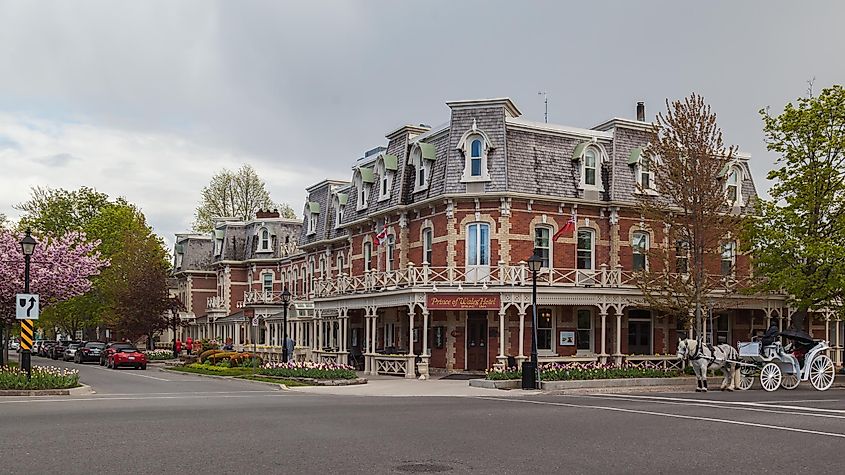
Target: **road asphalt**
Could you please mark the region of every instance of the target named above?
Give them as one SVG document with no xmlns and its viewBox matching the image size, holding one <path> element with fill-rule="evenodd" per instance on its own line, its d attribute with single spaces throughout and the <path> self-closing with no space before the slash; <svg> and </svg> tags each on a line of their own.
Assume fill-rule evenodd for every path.
<svg viewBox="0 0 845 475">
<path fill-rule="evenodd" d="M 177 472 L 190 473 L 583 473 L 753 473 L 780 472 L 844 473 L 845 469 L 845 390 L 838 387 L 821 393 L 802 386 L 796 391 L 698 392 L 558 395 L 487 390 L 481 394 L 421 397 L 360 395 L 300 390 L 285 391 L 249 382 L 206 378 L 160 371 L 152 366 L 147 370 L 111 370 L 92 364 L 81 366 L 35 358 L 33 363 L 80 367 L 82 381 L 92 387 L 94 394 L 59 397 L 2 397 L 0 406 L 0 473 L 124 474 Z M 441 381 L 415 382 L 436 385 Z"/>
</svg>

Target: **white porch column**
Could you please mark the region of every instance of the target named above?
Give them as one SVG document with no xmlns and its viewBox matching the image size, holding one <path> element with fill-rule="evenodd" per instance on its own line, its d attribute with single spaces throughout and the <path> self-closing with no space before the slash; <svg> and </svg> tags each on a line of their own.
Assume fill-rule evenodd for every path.
<svg viewBox="0 0 845 475">
<path fill-rule="evenodd" d="M 427 308 L 423 308 L 422 313 L 423 318 L 422 339 L 422 350 L 421 354 L 426 357 L 429 357 L 430 355 L 428 347 L 428 340 L 429 318 L 429 312 Z"/>
<path fill-rule="evenodd" d="M 519 357 L 523 360 L 526 358 L 524 352 L 524 343 L 525 323 L 525 319 L 526 313 L 524 308 L 520 308 L 519 311 Z"/>
<path fill-rule="evenodd" d="M 506 341 L 505 326 L 506 310 L 500 310 L 499 315 L 499 353 L 498 358 L 500 361 L 506 359 L 505 352 L 505 345 Z"/>
<path fill-rule="evenodd" d="M 408 320 L 409 326 L 408 335 L 409 339 L 408 344 L 408 356 L 414 355 L 413 343 L 413 330 L 414 320 L 415 308 L 409 310 Z"/>
<path fill-rule="evenodd" d="M 616 315 L 616 335 L 615 348 L 614 359 L 616 365 L 621 365 L 622 361 L 621 342 L 621 328 L 622 316 L 621 312 Z"/>
<path fill-rule="evenodd" d="M 606 351 L 606 327 L 607 323 L 606 320 L 608 315 L 606 310 L 600 310 L 601 330 L 601 336 L 600 355 L 599 355 L 601 363 L 606 363 L 608 355 Z"/>
</svg>

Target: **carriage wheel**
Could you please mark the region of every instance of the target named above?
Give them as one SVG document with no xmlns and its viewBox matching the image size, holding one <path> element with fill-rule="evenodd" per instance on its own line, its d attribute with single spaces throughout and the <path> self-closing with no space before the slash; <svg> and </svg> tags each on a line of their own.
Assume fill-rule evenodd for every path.
<svg viewBox="0 0 845 475">
<path fill-rule="evenodd" d="M 740 375 L 737 388 L 741 390 L 747 390 L 751 388 L 753 384 L 755 375 L 756 368 L 753 366 L 741 366 L 738 368 Z"/>
<path fill-rule="evenodd" d="M 791 390 L 797 388 L 799 384 L 800 380 L 799 375 L 797 374 L 784 373 L 782 379 L 781 385 L 784 389 Z"/>
<path fill-rule="evenodd" d="M 772 362 L 768 362 L 762 369 L 760 375 L 760 379 L 763 389 L 769 392 L 774 391 L 780 386 L 782 377 L 781 371 L 778 365 Z"/>
<path fill-rule="evenodd" d="M 815 357 L 812 362 L 809 374 L 809 378 L 815 389 L 822 391 L 829 389 L 833 383 L 835 374 L 835 370 L 832 362 L 828 356 L 823 354 Z"/>
</svg>

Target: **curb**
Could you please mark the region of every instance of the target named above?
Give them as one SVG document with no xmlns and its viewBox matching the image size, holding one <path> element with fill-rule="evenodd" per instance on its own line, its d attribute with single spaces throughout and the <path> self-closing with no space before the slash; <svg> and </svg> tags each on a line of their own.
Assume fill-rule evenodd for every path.
<svg viewBox="0 0 845 475">
<path fill-rule="evenodd" d="M 269 385 L 281 390 L 291 390 L 286 385 L 278 383 L 273 383 L 262 381 L 258 381 L 240 378 L 235 376 L 229 376 L 209 375 L 175 370 L 163 368 L 159 368 L 159 371 L 175 374 L 190 375 L 208 378 L 216 379 L 229 380 L 242 381 L 250 383 L 256 383 L 265 385 Z"/>
<path fill-rule="evenodd" d="M 77 395 L 96 394 L 96 391 L 90 386 L 82 383 L 79 387 L 73 388 L 69 390 L 69 395 Z"/>
<path fill-rule="evenodd" d="M 636 378 L 614 379 L 580 380 L 554 381 L 541 381 L 541 389 L 545 391 L 554 391 L 580 389 L 593 389 L 622 388 L 631 389 L 649 387 L 681 387 L 692 386 L 697 380 L 693 377 L 678 377 L 674 378 Z M 519 389 L 521 385 L 521 380 L 496 380 L 474 379 L 469 381 L 469 386 L 490 389 Z M 723 378 L 718 376 L 708 378 L 708 385 L 718 388 Z"/>
<path fill-rule="evenodd" d="M 77 395 L 92 394 L 97 393 L 89 385 L 81 384 L 77 387 L 68 389 L 30 390 L 0 390 L 0 397 L 5 396 L 31 397 L 44 396 L 64 396 Z"/>
</svg>

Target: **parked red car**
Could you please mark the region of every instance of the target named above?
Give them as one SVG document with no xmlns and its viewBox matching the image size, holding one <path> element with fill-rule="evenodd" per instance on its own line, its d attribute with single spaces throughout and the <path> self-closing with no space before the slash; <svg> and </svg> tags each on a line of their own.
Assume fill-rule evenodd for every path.
<svg viewBox="0 0 845 475">
<path fill-rule="evenodd" d="M 117 348 L 115 352 L 108 355 L 107 366 L 112 369 L 117 369 L 121 366 L 130 366 L 139 369 L 145 370 L 147 365 L 146 355 L 144 353 L 133 347 L 124 347 Z"/>
<path fill-rule="evenodd" d="M 135 348 L 134 344 L 126 342 L 111 342 L 106 345 L 104 349 L 100 354 L 100 366 L 107 366 L 108 360 L 111 355 L 118 351 L 122 348 Z"/>
</svg>

